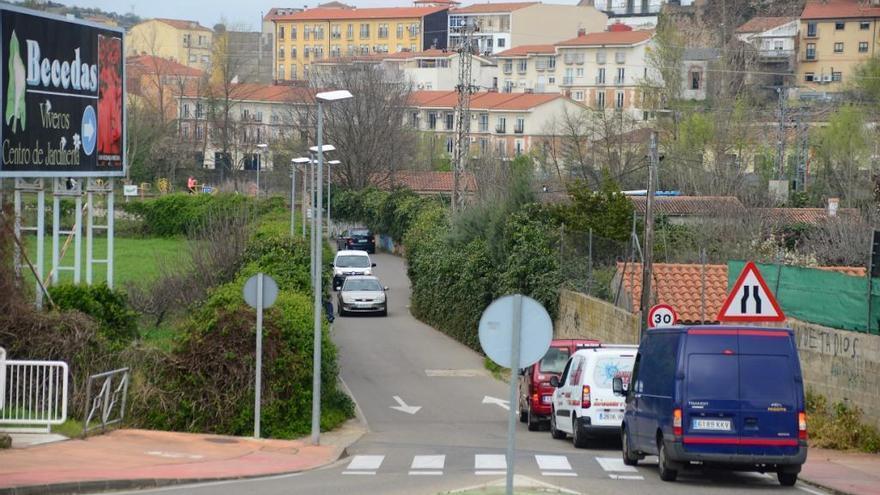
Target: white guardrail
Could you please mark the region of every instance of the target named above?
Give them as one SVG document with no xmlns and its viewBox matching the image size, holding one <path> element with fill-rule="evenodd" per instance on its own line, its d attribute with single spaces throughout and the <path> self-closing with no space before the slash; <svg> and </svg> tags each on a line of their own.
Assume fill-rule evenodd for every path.
<svg viewBox="0 0 880 495">
<path fill-rule="evenodd" d="M 63 424 L 67 420 L 68 396 L 68 366 L 65 362 L 55 361 L 7 360 L 5 351 L 0 347 L 0 430 L 16 432 L 49 432 L 51 425 Z"/>
</svg>

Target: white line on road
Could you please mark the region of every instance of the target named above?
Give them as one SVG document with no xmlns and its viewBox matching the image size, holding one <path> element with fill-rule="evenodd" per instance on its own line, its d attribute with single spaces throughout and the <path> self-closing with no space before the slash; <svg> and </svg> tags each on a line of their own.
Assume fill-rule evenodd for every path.
<svg viewBox="0 0 880 495">
<path fill-rule="evenodd" d="M 610 472 L 639 472 L 634 466 L 626 466 L 621 458 L 613 458 L 595 457 L 596 460 L 605 471 Z"/>
<path fill-rule="evenodd" d="M 541 471 L 542 476 L 554 477 L 577 477 L 577 473 L 573 472 L 561 471 L 551 471 L 547 472 Z"/>
<path fill-rule="evenodd" d="M 393 399 L 399 404 L 396 406 L 389 406 L 390 408 L 412 415 L 416 414 L 421 408 L 421 406 L 410 406 L 405 403 L 399 396 L 393 396 Z"/>
<path fill-rule="evenodd" d="M 407 474 L 415 476 L 420 475 L 443 475 L 443 471 L 414 471 L 412 470 Z"/>
<path fill-rule="evenodd" d="M 475 470 L 475 475 L 479 476 L 496 475 L 506 475 L 507 471 L 505 470 L 477 470 L 476 472 Z"/>
<path fill-rule="evenodd" d="M 608 474 L 611 479 L 620 480 L 641 480 L 645 479 L 642 476 L 638 475 L 619 475 L 610 473 Z"/>
<path fill-rule="evenodd" d="M 510 410 L 509 401 L 493 397 L 488 396 L 484 396 L 482 403 L 485 404 L 494 404 L 505 409 L 509 411 Z"/>
<path fill-rule="evenodd" d="M 485 376 L 489 374 L 482 370 L 476 369 L 426 369 L 425 373 L 427 377 L 470 377 Z"/>
<path fill-rule="evenodd" d="M 411 465 L 411 469 L 416 470 L 430 470 L 428 469 L 443 470 L 445 463 L 445 455 L 415 455 Z"/>
<path fill-rule="evenodd" d="M 342 474 L 347 475 L 374 475 L 381 465 L 385 457 L 384 455 L 355 455 L 352 459 L 346 469 Z"/>
<path fill-rule="evenodd" d="M 570 464 L 566 456 L 556 455 L 534 455 L 540 470 L 560 470 L 571 471 L 572 469 Z"/>
<path fill-rule="evenodd" d="M 475 475 L 501 475 L 506 474 L 507 467 L 506 456 L 502 454 L 483 455 L 477 454 L 475 457 Z"/>
</svg>

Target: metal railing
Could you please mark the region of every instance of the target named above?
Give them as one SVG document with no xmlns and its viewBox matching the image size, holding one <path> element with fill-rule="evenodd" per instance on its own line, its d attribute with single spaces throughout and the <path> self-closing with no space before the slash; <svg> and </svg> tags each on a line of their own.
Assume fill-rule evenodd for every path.
<svg viewBox="0 0 880 495">
<path fill-rule="evenodd" d="M 100 428 L 104 431 L 107 426 L 120 423 L 124 420 L 128 386 L 130 378 L 130 368 L 123 368 L 89 376 L 86 387 L 86 403 L 87 413 L 83 425 L 83 437 L 88 432 Z M 96 394 L 92 396 L 93 384 L 100 384 Z M 92 426 L 93 419 L 97 424 Z"/>
<path fill-rule="evenodd" d="M 63 424 L 67 418 L 68 396 L 68 366 L 65 362 L 54 361 L 7 360 L 5 350 L 0 349 L 0 429 L 10 432 L 35 433 L 49 432 L 52 425 Z"/>
</svg>

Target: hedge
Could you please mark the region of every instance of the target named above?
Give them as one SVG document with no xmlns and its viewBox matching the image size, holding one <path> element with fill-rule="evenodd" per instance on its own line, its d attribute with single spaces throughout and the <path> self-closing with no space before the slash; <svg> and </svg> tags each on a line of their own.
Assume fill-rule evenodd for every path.
<svg viewBox="0 0 880 495">
<path fill-rule="evenodd" d="M 123 211 L 137 217 L 143 221 L 143 233 L 149 235 L 164 236 L 187 235 L 194 229 L 206 223 L 211 216 L 232 214 L 243 208 L 253 208 L 255 214 L 262 214 L 283 206 L 285 200 L 280 197 L 258 200 L 238 194 L 219 194 L 215 195 L 201 194 L 196 195 L 179 193 L 166 195 L 153 199 L 123 203 L 119 205 Z"/>
</svg>

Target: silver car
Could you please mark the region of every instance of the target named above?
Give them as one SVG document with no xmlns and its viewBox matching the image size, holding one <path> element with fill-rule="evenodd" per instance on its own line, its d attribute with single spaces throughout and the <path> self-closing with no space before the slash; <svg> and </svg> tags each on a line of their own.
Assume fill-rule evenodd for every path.
<svg viewBox="0 0 880 495">
<path fill-rule="evenodd" d="M 359 276 L 355 275 L 346 277 L 340 291 L 338 293 L 339 316 L 347 316 L 353 313 L 378 313 L 383 316 L 387 316 L 387 299 L 386 292 L 388 288 L 382 286 L 377 278 L 373 276 Z"/>
</svg>

